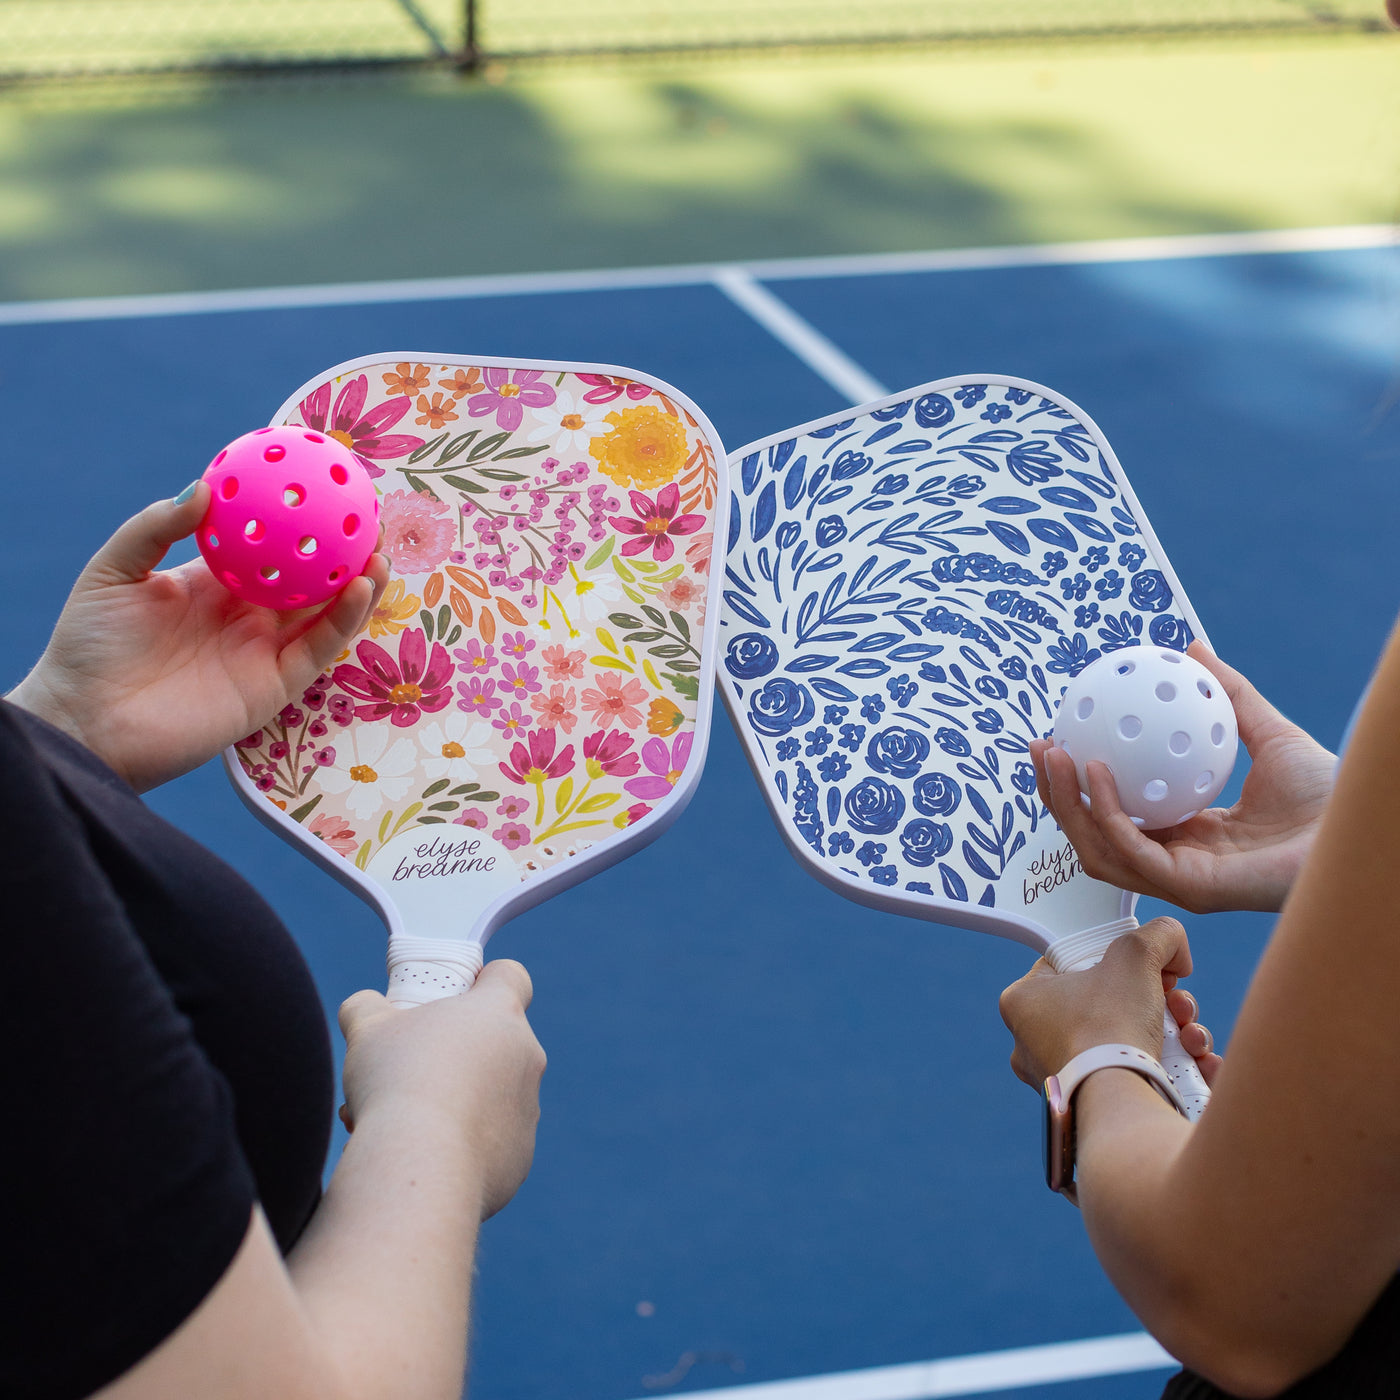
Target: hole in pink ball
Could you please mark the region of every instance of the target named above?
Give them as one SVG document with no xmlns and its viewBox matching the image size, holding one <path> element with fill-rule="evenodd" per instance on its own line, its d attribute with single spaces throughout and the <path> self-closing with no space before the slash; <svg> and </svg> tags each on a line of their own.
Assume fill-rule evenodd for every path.
<svg viewBox="0 0 1400 1400">
<path fill-rule="evenodd" d="M 240 577 L 231 571 L 225 570 L 222 575 L 223 580 L 228 587 L 235 590 L 241 588 L 242 584 Z"/>
<path fill-rule="evenodd" d="M 338 485 L 345 485 L 349 480 L 349 474 L 345 466 L 340 463 L 333 463 L 330 468 L 330 474 L 333 481 Z"/>
<path fill-rule="evenodd" d="M 255 430 L 255 435 L 262 435 L 272 431 L 272 427 L 269 426 Z"/>
<path fill-rule="evenodd" d="M 343 523 L 343 528 L 344 534 L 348 537 L 353 536 L 358 530 L 360 526 L 360 520 L 358 515 L 352 513 L 346 516 Z"/>
<path fill-rule="evenodd" d="M 1197 686 L 1198 690 L 1205 698 L 1210 699 L 1213 693 L 1211 687 L 1203 680 L 1197 680 Z"/>
<path fill-rule="evenodd" d="M 281 461 L 286 455 L 286 448 L 278 444 L 272 444 L 263 453 L 264 460 L 270 463 L 275 463 Z"/>
<path fill-rule="evenodd" d="M 308 595 L 299 593 L 286 596 L 284 601 L 287 607 L 296 607 L 306 603 Z"/>
<path fill-rule="evenodd" d="M 258 542 L 264 537 L 266 530 L 264 523 L 256 519 L 250 519 L 245 525 L 243 533 L 249 542 Z"/>
<path fill-rule="evenodd" d="M 260 577 L 269 583 L 274 582 L 280 577 L 280 570 L 273 566 L 269 565 L 262 567 L 259 571 Z"/>
<path fill-rule="evenodd" d="M 327 581 L 330 584 L 336 584 L 343 578 L 347 571 L 344 566 L 338 566 L 329 573 Z"/>
<path fill-rule="evenodd" d="M 298 551 L 301 555 L 309 557 L 315 553 L 318 546 L 318 541 L 313 537 L 308 535 L 303 537 L 298 544 Z"/>
<path fill-rule="evenodd" d="M 211 469 L 216 467 L 227 457 L 227 449 L 222 449 L 210 465 Z"/>
<path fill-rule="evenodd" d="M 283 491 L 283 500 L 285 505 L 289 507 L 297 507 L 303 504 L 306 498 L 306 492 L 302 486 L 295 484 L 288 484 Z"/>
<path fill-rule="evenodd" d="M 217 549 L 221 546 L 218 537 L 210 532 L 206 537 L 206 546 L 213 549 Z"/>
<path fill-rule="evenodd" d="M 224 500 L 231 500 L 236 496 L 239 489 L 239 483 L 236 476 L 227 476 L 220 485 L 219 493 Z"/>
<path fill-rule="evenodd" d="M 318 444 L 323 443 L 327 440 L 319 434 L 307 431 L 304 434 L 305 439 Z"/>
</svg>

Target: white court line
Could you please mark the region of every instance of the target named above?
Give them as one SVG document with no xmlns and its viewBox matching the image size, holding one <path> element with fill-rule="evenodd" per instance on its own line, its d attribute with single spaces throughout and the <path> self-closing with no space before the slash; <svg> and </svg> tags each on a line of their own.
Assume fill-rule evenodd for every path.
<svg viewBox="0 0 1400 1400">
<path fill-rule="evenodd" d="M 1400 225 L 1381 224 L 1244 233 L 1153 237 L 906 253 L 840 256 L 583 271 L 434 278 L 285 287 L 0 303 L 0 326 L 277 309 L 292 309 L 583 291 L 702 286 L 730 269 L 760 280 L 774 280 L 1063 265 L 1291 252 L 1328 251 L 1385 247 L 1400 244 Z"/>
<path fill-rule="evenodd" d="M 730 266 L 717 271 L 713 279 L 715 285 L 811 369 L 856 405 L 889 396 L 889 391 L 808 322 L 741 268 Z"/>
<path fill-rule="evenodd" d="M 1163 1369 L 1179 1364 L 1146 1333 L 1131 1333 L 1092 1339 L 1020 1348 L 940 1360 L 841 1372 L 832 1374 L 687 1393 L 686 1400 L 946 1400 L 1016 1388 Z"/>
</svg>

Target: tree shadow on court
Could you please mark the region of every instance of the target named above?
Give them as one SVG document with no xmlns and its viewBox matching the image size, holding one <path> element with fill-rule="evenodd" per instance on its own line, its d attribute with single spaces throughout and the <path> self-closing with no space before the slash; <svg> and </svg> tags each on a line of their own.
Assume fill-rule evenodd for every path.
<svg viewBox="0 0 1400 1400">
<path fill-rule="evenodd" d="M 865 252 L 1250 227 L 1249 209 L 1163 191 L 1114 130 L 1059 114 L 940 115 L 903 104 L 868 75 L 861 84 L 812 78 L 795 67 L 700 70 L 693 77 L 631 71 L 593 76 L 568 70 L 499 85 L 419 77 L 261 80 L 114 100 L 97 95 L 67 109 L 54 99 L 0 107 L 0 300 Z"/>
</svg>

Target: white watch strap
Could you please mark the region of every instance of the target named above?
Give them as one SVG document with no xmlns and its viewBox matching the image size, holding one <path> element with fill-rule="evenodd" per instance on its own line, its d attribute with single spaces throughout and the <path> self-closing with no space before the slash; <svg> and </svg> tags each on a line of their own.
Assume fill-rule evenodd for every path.
<svg viewBox="0 0 1400 1400">
<path fill-rule="evenodd" d="M 1056 1075 L 1062 1103 L 1068 1104 L 1076 1090 L 1089 1075 L 1106 1068 L 1125 1068 L 1137 1073 L 1147 1079 L 1170 1105 L 1183 1116 L 1188 1116 L 1185 1102 L 1163 1067 L 1158 1061 L 1138 1047 L 1127 1044 L 1111 1043 L 1093 1047 L 1075 1056 Z"/>
</svg>

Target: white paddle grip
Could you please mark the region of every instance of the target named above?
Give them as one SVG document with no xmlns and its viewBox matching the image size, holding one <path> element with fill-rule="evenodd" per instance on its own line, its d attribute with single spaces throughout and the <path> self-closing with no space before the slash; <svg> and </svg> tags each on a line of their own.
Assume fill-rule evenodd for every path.
<svg viewBox="0 0 1400 1400">
<path fill-rule="evenodd" d="M 1199 1118 L 1210 1098 L 1210 1092 L 1194 1059 L 1181 1046 L 1179 1028 L 1168 1010 L 1164 1007 L 1162 1065 L 1184 1102 L 1189 1120 L 1194 1122 Z M 1097 964 L 1114 938 L 1137 927 L 1136 919 L 1128 917 L 1109 924 L 1058 939 L 1045 951 L 1044 958 L 1057 973 L 1085 970 Z"/>
<path fill-rule="evenodd" d="M 484 963 L 484 952 L 481 943 L 458 940 L 400 936 L 394 936 L 389 939 L 387 1000 L 394 1006 L 411 1007 L 468 991 L 473 984 Z"/>
</svg>

